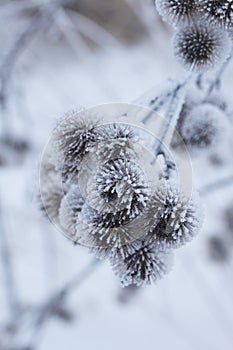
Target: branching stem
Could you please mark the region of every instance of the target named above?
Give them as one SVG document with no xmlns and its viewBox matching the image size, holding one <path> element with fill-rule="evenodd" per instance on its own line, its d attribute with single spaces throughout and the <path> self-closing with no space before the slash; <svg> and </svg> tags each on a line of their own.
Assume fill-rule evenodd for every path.
<svg viewBox="0 0 233 350">
<path fill-rule="evenodd" d="M 213 81 L 211 82 L 209 87 L 208 90 L 207 96 L 208 96 L 215 90 L 213 89 L 217 89 L 220 87 L 223 76 L 231 61 L 233 56 L 233 45 L 230 53 L 226 60 L 223 63 L 217 72 L 215 77 Z"/>
</svg>

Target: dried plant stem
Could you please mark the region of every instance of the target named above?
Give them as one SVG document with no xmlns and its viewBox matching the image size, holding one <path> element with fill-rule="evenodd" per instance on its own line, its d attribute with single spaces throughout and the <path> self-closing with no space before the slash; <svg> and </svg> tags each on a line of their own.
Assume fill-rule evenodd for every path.
<svg viewBox="0 0 233 350">
<path fill-rule="evenodd" d="M 223 76 L 223 75 L 228 67 L 232 59 L 233 55 L 233 47 L 232 45 L 232 49 L 229 55 L 225 61 L 223 63 L 217 72 L 215 77 L 213 81 L 211 82 L 209 87 L 208 90 L 207 96 L 211 94 L 214 90 L 214 89 L 218 89 L 220 87 Z"/>
<path fill-rule="evenodd" d="M 188 84 L 192 75 L 190 73 L 182 83 L 177 84 L 173 91 L 167 95 L 166 100 L 162 100 L 164 104 L 168 102 L 167 110 L 159 132 L 159 137 L 156 142 L 153 149 L 154 153 L 156 157 L 162 155 L 164 159 L 165 167 L 165 178 L 169 179 L 170 175 L 175 169 L 175 164 L 171 159 L 169 154 L 167 150 L 169 147 L 179 118 L 180 113 L 184 103 Z M 144 124 L 147 121 L 149 116 L 146 116 L 143 120 Z"/>
<path fill-rule="evenodd" d="M 182 108 L 185 101 L 186 93 L 189 80 L 190 82 L 191 75 L 188 75 L 188 77 L 174 89 L 173 93 L 170 99 L 167 111 L 165 115 L 165 122 L 162 126 L 160 133 L 159 132 L 160 138 L 158 148 L 158 152 L 160 152 L 160 145 L 164 143 L 168 146 L 169 146 L 175 129 L 177 124 L 180 113 Z"/>
<path fill-rule="evenodd" d="M 167 106 L 167 111 L 163 114 L 165 114 L 161 124 L 160 130 L 158 134 L 159 136 L 153 147 L 153 152 L 156 158 L 160 155 L 162 155 L 164 160 L 165 166 L 165 170 L 164 174 L 165 178 L 169 179 L 170 175 L 175 169 L 175 165 L 170 156 L 168 151 L 171 140 L 176 127 L 181 110 L 184 103 L 188 84 L 193 73 L 189 73 L 187 77 L 184 80 L 184 81 L 172 84 L 172 88 L 168 89 L 160 95 L 154 98 L 149 98 L 145 95 L 134 102 L 134 103 L 143 105 L 151 109 L 142 120 L 142 123 L 145 124 L 154 116 L 154 112 L 159 111 L 163 107 Z"/>
<path fill-rule="evenodd" d="M 182 85 L 182 83 L 181 82 L 173 81 L 169 80 L 168 83 L 172 83 L 171 87 L 165 89 L 161 94 L 157 95 L 155 95 L 154 91 L 152 91 L 148 92 L 134 101 L 134 103 L 139 105 L 143 105 L 151 109 L 151 112 L 147 114 L 141 122 L 146 123 L 151 117 L 154 113 L 155 112 L 159 111 L 162 107 L 168 103 L 170 98 L 173 96 L 175 90 L 179 89 L 180 85 Z"/>
</svg>

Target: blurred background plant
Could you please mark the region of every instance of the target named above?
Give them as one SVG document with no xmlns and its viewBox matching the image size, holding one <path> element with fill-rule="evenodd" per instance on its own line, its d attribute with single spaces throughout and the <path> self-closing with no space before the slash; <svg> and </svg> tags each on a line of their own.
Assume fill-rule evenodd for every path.
<svg viewBox="0 0 233 350">
<path fill-rule="evenodd" d="M 113 101 L 129 102 L 156 85 L 160 90 L 160 84 L 171 76 L 182 74 L 182 69 L 173 57 L 170 41 L 172 30 L 157 14 L 153 1 L 129 0 L 56 0 L 2 0 L 0 5 L 1 41 L 0 70 L 0 284 L 0 350 L 22 350 L 75 349 L 79 346 L 85 349 L 131 348 L 140 349 L 144 346 L 152 350 L 156 343 L 159 349 L 177 348 L 182 349 L 232 349 L 233 341 L 232 331 L 233 321 L 232 299 L 233 291 L 232 269 L 233 265 L 232 200 L 233 181 L 231 133 L 215 146 L 193 158 L 195 180 L 203 193 L 206 212 L 205 228 L 192 245 L 181 250 L 176 262 L 176 269 L 158 285 L 139 290 L 132 286 L 121 290 L 108 265 L 94 263 L 85 249 L 75 247 L 38 214 L 34 196 L 38 186 L 37 169 L 44 146 L 57 122 L 57 117 L 73 107 L 85 107 Z M 233 72 L 230 66 L 221 91 L 216 90 L 214 100 L 223 110 L 225 102 L 228 107 L 227 114 L 230 121 L 232 117 L 228 102 Z"/>
</svg>

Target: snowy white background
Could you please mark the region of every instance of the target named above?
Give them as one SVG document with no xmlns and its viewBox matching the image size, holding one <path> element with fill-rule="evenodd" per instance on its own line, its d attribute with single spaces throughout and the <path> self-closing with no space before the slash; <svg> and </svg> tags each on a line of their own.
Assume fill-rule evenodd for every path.
<svg viewBox="0 0 233 350">
<path fill-rule="evenodd" d="M 59 117 L 68 110 L 75 107 L 87 107 L 109 102 L 131 102 L 151 88 L 183 72 L 174 59 L 170 43 L 171 30 L 161 23 L 151 1 L 128 1 L 127 11 L 134 13 L 134 26 L 138 21 L 139 32 L 134 41 L 125 41 L 113 31 L 114 39 L 93 27 L 89 22 L 81 21 L 68 11 L 58 12 L 54 21 L 42 28 L 20 55 L 12 74 L 7 109 L 1 112 L 1 135 L 4 131 L 2 120 L 6 118 L 14 138 L 23 137 L 30 143 L 30 151 L 18 162 L 12 161 L 0 169 L 0 190 L 1 228 L 5 232 L 11 254 L 13 270 L 18 298 L 25 306 L 39 305 L 87 264 L 92 258 L 84 248 L 75 246 L 53 228 L 51 224 L 42 218 L 36 206 L 35 196 L 38 186 L 38 168 L 43 149 Z M 205 210 L 205 222 L 200 234 L 191 244 L 177 251 L 172 272 L 156 285 L 141 289 L 131 294 L 123 291 L 107 263 L 103 262 L 89 278 L 67 297 L 66 306 L 74 318 L 69 322 L 63 322 L 54 317 L 47 323 L 37 342 L 37 350 L 116 349 L 203 350 L 231 350 L 233 346 L 233 267 L 232 256 L 224 263 L 215 262 L 208 257 L 208 237 L 212 235 L 222 236 L 227 229 L 222 216 L 223 211 L 233 199 L 233 185 L 211 194 L 202 199 Z M 2 62 L 20 33 L 31 19 L 20 15 L 17 6 L 25 9 L 30 1 L 6 1 L 0 6 L 1 42 L 1 56 Z M 206 155 L 193 162 L 196 187 L 200 187 L 214 180 L 232 173 L 232 145 L 228 143 L 217 152 L 225 152 L 224 166 L 213 166 Z M 3 264 L 0 264 L 0 324 L 5 325 L 8 316 Z M 228 71 L 224 87 L 229 97 L 232 83 L 233 64 Z M 80 30 L 97 42 L 98 47 L 92 45 L 80 34 Z M 130 24 L 124 24 L 126 33 L 132 31 Z M 140 35 L 141 26 L 145 32 Z M 108 16 L 115 16 L 110 11 Z"/>
</svg>

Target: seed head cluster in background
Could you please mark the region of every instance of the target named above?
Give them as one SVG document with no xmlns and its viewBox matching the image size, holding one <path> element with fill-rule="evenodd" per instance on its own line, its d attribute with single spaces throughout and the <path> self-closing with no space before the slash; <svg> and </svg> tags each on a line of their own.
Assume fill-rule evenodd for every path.
<svg viewBox="0 0 233 350">
<path fill-rule="evenodd" d="M 72 112 L 61 122 L 52 135 L 50 145 L 43 158 L 41 169 L 41 192 L 44 210 L 52 221 L 65 235 L 76 243 L 86 246 L 98 258 L 107 258 L 124 286 L 133 285 L 141 286 L 156 281 L 170 270 L 173 250 L 192 240 L 199 230 L 201 220 L 200 207 L 194 199 L 184 195 L 175 181 L 165 179 L 160 168 L 151 161 L 155 158 L 142 147 L 144 141 L 139 129 L 132 125 L 119 123 L 102 123 L 100 119 L 87 110 L 82 112 Z"/>
<path fill-rule="evenodd" d="M 188 150 L 192 158 L 203 155 L 208 155 L 219 145 L 226 139 L 227 131 L 231 130 L 232 108 L 227 98 L 218 91 L 208 95 L 196 86 L 190 86 L 186 94 L 184 103 L 181 110 L 176 128 L 178 133 L 174 134 L 172 141 L 172 149 L 182 153 L 184 145 Z"/>
<path fill-rule="evenodd" d="M 218 63 L 226 59 L 229 54 L 231 43 L 233 23 L 233 1 L 229 0 L 224 0 L 220 1 L 214 0 L 156 0 L 156 4 L 158 11 L 165 21 L 175 26 L 176 30 L 174 37 L 173 44 L 175 56 L 187 69 L 199 72 L 204 72 L 208 69 L 212 68 Z"/>
</svg>

